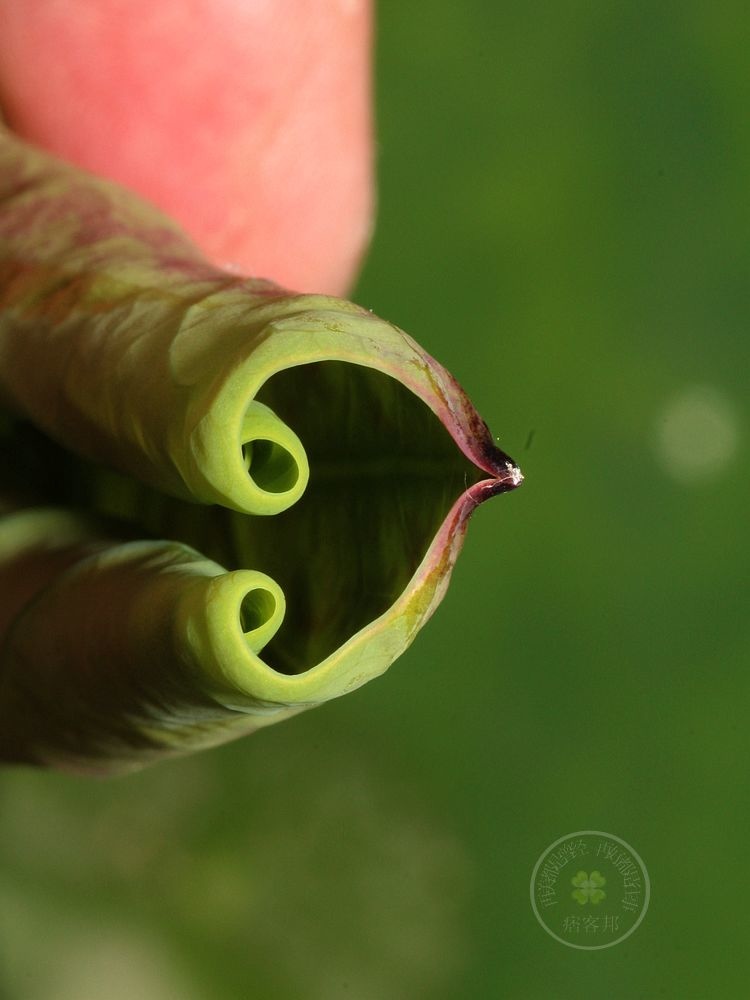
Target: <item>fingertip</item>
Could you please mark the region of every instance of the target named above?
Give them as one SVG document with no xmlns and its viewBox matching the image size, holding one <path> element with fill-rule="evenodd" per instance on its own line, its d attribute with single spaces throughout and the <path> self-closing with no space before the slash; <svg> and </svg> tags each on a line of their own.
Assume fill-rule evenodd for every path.
<svg viewBox="0 0 750 1000">
<path fill-rule="evenodd" d="M 21 4 L 0 0 L 4 37 L 0 49 L 0 91 L 10 124 L 23 136 L 70 161 L 138 191 L 176 219 L 213 262 L 300 290 L 341 294 L 351 285 L 370 236 L 373 217 L 373 156 L 370 77 L 371 13 L 369 0 L 276 0 L 273 4 L 232 0 L 105 0 L 71 9 L 50 0 Z"/>
</svg>

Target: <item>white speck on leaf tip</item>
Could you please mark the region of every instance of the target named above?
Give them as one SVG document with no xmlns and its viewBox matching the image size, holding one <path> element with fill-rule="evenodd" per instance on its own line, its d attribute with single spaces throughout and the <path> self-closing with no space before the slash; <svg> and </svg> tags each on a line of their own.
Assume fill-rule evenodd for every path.
<svg viewBox="0 0 750 1000">
<path fill-rule="evenodd" d="M 519 468 L 508 461 L 506 467 L 511 478 L 511 480 L 514 486 L 518 486 L 523 482 L 524 478 L 523 474 Z"/>
</svg>

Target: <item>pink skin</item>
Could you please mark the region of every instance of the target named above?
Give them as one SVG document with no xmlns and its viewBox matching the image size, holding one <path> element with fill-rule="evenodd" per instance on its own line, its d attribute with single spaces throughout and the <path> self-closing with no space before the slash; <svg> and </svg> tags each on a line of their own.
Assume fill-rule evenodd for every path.
<svg viewBox="0 0 750 1000">
<path fill-rule="evenodd" d="M 370 0 L 10 0 L 0 0 L 0 107 L 7 122 L 22 136 L 71 162 L 114 179 L 148 197 L 177 220 L 213 263 L 298 290 L 344 294 L 351 284 L 370 233 L 373 206 L 370 74 Z"/>
</svg>

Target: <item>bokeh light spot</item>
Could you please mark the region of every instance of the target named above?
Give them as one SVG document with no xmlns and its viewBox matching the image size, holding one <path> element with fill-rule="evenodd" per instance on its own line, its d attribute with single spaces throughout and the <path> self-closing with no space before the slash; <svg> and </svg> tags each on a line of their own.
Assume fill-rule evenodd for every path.
<svg viewBox="0 0 750 1000">
<path fill-rule="evenodd" d="M 709 482 L 727 471 L 738 449 L 740 437 L 738 414 L 730 398 L 721 390 L 713 386 L 692 385 L 667 401 L 655 423 L 655 447 L 659 463 L 667 474 L 679 482 L 688 485 Z"/>
</svg>

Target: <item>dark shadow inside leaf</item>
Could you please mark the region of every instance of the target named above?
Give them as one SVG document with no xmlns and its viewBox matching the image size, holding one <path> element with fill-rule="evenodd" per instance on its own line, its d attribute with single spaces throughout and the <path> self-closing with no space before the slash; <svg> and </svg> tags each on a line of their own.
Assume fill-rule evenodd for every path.
<svg viewBox="0 0 750 1000">
<path fill-rule="evenodd" d="M 268 572 L 281 586 L 288 600 L 287 621 L 263 654 L 266 663 L 286 673 L 297 673 L 315 664 L 388 609 L 403 591 L 456 498 L 480 476 L 426 404 L 396 380 L 379 372 L 342 362 L 321 362 L 286 370 L 271 378 L 258 396 L 301 436 L 312 470 L 306 493 L 296 505 L 274 518 L 258 519 L 230 513 L 231 531 L 240 563 Z"/>
</svg>

